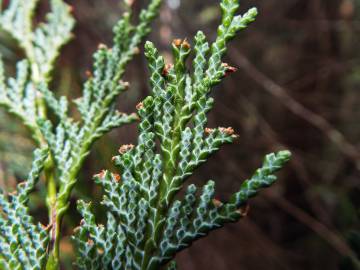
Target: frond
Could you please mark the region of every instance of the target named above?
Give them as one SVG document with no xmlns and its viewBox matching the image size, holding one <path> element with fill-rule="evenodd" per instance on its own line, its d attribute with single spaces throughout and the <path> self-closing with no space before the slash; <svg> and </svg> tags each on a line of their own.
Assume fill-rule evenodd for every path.
<svg viewBox="0 0 360 270">
<path fill-rule="evenodd" d="M 46 251 L 48 240 L 48 230 L 40 224 L 35 224 L 29 213 L 28 204 L 29 194 L 31 193 L 39 179 L 39 175 L 43 169 L 45 161 L 48 155 L 48 149 L 36 150 L 34 154 L 34 159 L 30 173 L 27 181 L 20 183 L 14 193 L 7 194 L 0 189 L 0 265 L 1 269 L 28 269 L 39 270 L 43 269 L 44 264 L 46 260 Z"/>
<path fill-rule="evenodd" d="M 6 9 L 0 12 L 0 28 L 11 34 L 25 53 L 26 59 L 21 60 L 17 65 L 17 77 L 6 79 L 3 62 L 0 60 L 0 106 L 4 106 L 7 111 L 17 116 L 30 131 L 32 136 L 38 145 L 43 145 L 44 141 L 37 123 L 37 118 L 44 114 L 45 109 L 41 95 L 37 89 L 40 84 L 47 84 L 51 79 L 51 73 L 56 59 L 62 46 L 70 39 L 72 29 L 74 24 L 74 20 L 70 12 L 70 7 L 61 0 L 50 0 L 50 11 L 46 17 L 46 21 L 37 25 L 33 25 L 33 17 L 38 1 L 34 0 L 25 1 L 19 0 L 12 0 Z"/>
<path fill-rule="evenodd" d="M 151 95 L 137 106 L 140 119 L 138 145 L 126 145 L 119 148 L 120 155 L 113 158 L 120 171 L 120 175 L 105 171 L 95 176 L 96 182 L 102 186 L 105 194 L 102 203 L 107 207 L 108 221 L 107 225 L 98 225 L 88 203 L 80 201 L 78 206 L 83 218 L 74 238 L 79 248 L 78 265 L 82 269 L 157 269 L 168 264 L 179 251 L 189 246 L 197 239 L 227 223 L 237 221 L 244 215 L 243 210 L 249 199 L 257 194 L 260 189 L 270 186 L 276 179 L 274 174 L 290 159 L 290 152 L 284 151 L 267 155 L 261 168 L 256 171 L 227 202 L 220 202 L 214 199 L 215 189 L 215 181 L 210 181 L 199 191 L 195 185 L 188 185 L 183 201 L 175 200 L 175 196 L 179 193 L 188 177 L 225 143 L 231 143 L 237 138 L 232 128 L 207 128 L 207 114 L 212 108 L 214 101 L 209 95 L 213 87 L 235 69 L 221 61 L 225 53 L 227 44 L 238 32 L 252 22 L 257 14 L 256 9 L 252 9 L 243 15 L 234 16 L 239 7 L 236 0 L 222 0 L 221 5 L 223 16 L 215 42 L 209 45 L 204 34 L 199 31 L 195 38 L 195 55 L 193 63 L 193 74 L 188 70 L 187 60 L 191 54 L 191 46 L 187 40 L 174 40 L 172 46 L 174 65 L 166 65 L 163 58 L 151 42 L 145 43 L 145 54 L 148 60 L 151 74 L 150 81 L 152 89 Z M 175 263 L 169 263 L 169 269 L 176 269 Z"/>
<path fill-rule="evenodd" d="M 111 49 L 102 43 L 94 55 L 93 71 L 84 85 L 83 96 L 75 101 L 81 116 L 80 121 L 74 121 L 68 114 L 69 103 L 66 97 L 56 98 L 45 84 L 41 84 L 38 89 L 43 96 L 47 105 L 58 117 L 59 123 L 55 126 L 48 119 L 38 119 L 37 123 L 45 140 L 48 145 L 57 169 L 57 176 L 59 187 L 58 200 L 65 203 L 59 211 L 65 211 L 68 206 L 67 202 L 79 171 L 84 160 L 88 155 L 91 147 L 96 140 L 111 130 L 132 122 L 139 119 L 136 114 L 127 114 L 115 110 L 116 98 L 129 87 L 128 83 L 121 81 L 126 66 L 136 53 L 139 45 L 143 38 L 150 30 L 150 24 L 157 14 L 161 4 L 161 0 L 153 0 L 140 14 L 138 26 L 130 23 L 131 13 L 126 13 L 114 28 L 114 43 Z"/>
</svg>

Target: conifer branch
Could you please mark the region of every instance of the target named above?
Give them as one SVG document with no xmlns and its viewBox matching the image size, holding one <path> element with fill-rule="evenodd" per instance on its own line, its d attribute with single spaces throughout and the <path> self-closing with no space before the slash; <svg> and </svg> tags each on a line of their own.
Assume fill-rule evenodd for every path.
<svg viewBox="0 0 360 270">
<path fill-rule="evenodd" d="M 61 0 L 51 0 L 51 10 L 46 17 L 48 22 L 39 24 L 36 28 L 33 24 L 33 15 L 38 2 L 37 0 L 22 1 L 20 0 L 11 0 L 7 9 L 0 12 L 0 27 L 11 35 L 25 52 L 26 58 L 17 64 L 17 78 L 11 78 L 6 82 L 3 62 L 0 58 L 0 106 L 4 106 L 8 112 L 18 117 L 31 132 L 32 137 L 38 146 L 46 147 L 46 143 L 37 124 L 37 117 L 46 117 L 46 106 L 40 93 L 37 89 L 40 83 L 48 83 L 51 79 L 50 72 L 61 48 L 70 38 L 74 21 L 70 13 L 70 8 Z M 49 178 L 53 177 L 51 172 L 52 164 L 51 160 L 48 159 L 46 169 Z M 51 183 L 51 179 L 46 180 Z"/>
<path fill-rule="evenodd" d="M 26 59 L 22 60 L 17 67 L 17 75 L 13 78 L 6 79 L 4 65 L 0 60 L 0 104 L 17 117 L 29 128 L 37 145 L 48 148 L 50 154 L 44 165 L 45 176 L 47 185 L 47 204 L 49 208 L 50 232 L 48 251 L 47 269 L 57 269 L 59 265 L 59 246 L 61 221 L 68 207 L 71 193 L 84 160 L 88 156 L 91 147 L 96 140 L 111 130 L 138 119 L 136 114 L 127 114 L 119 112 L 115 109 L 116 98 L 128 88 L 128 83 L 121 81 L 127 65 L 134 55 L 138 53 L 138 47 L 143 38 L 151 31 L 150 24 L 157 15 L 162 0 L 151 0 L 147 9 L 141 10 L 137 26 L 132 23 L 131 5 L 128 5 L 128 11 L 114 28 L 114 46 L 109 49 L 104 45 L 100 45 L 94 57 L 93 73 L 84 85 L 84 92 L 82 97 L 75 101 L 81 116 L 80 121 L 75 121 L 68 113 L 69 103 L 66 97 L 57 98 L 49 88 L 49 83 L 52 79 L 51 73 L 56 59 L 62 46 L 70 39 L 74 21 L 71 14 L 71 8 L 61 0 L 50 0 L 50 11 L 46 18 L 46 22 L 34 26 L 33 17 L 38 1 L 34 0 L 27 1 L 11 0 L 7 8 L 0 12 L 0 27 L 11 35 L 24 51 Z M 58 118 L 55 126 L 48 118 L 47 109 L 51 109 Z"/>
<path fill-rule="evenodd" d="M 47 258 L 46 250 L 49 237 L 47 228 L 40 224 L 34 224 L 33 218 L 29 214 L 28 204 L 29 196 L 39 179 L 39 176 L 44 167 L 45 161 L 48 155 L 48 149 L 35 150 L 33 165 L 27 181 L 19 184 L 15 192 L 7 194 L 0 189 L 0 269 L 26 269 L 39 270 L 43 269 Z"/>
<path fill-rule="evenodd" d="M 71 192 L 76 182 L 79 171 L 94 142 L 112 129 L 134 121 L 139 117 L 135 114 L 127 114 L 119 112 L 115 109 L 116 98 L 129 87 L 128 83 L 121 81 L 125 68 L 128 63 L 138 51 L 138 47 L 143 38 L 150 30 L 150 24 L 157 14 L 161 4 L 161 0 L 152 0 L 147 9 L 142 10 L 139 17 L 139 24 L 136 26 L 131 23 L 131 12 L 125 14 L 114 28 L 114 44 L 111 49 L 104 45 L 100 45 L 94 56 L 94 62 L 93 73 L 84 85 L 84 96 L 75 101 L 81 116 L 81 121 L 74 121 L 68 114 L 68 101 L 65 96 L 57 99 L 44 83 L 38 87 L 49 107 L 58 117 L 59 123 L 55 128 L 48 119 L 39 119 L 37 123 L 48 145 L 57 170 L 57 180 L 58 192 L 55 199 L 49 198 L 51 206 L 51 221 L 52 227 L 50 243 L 53 248 L 53 258 L 58 257 L 58 253 L 60 226 L 63 215 L 68 209 Z M 52 265 L 52 256 L 49 261 Z"/>
<path fill-rule="evenodd" d="M 81 116 L 75 120 L 69 113 L 69 100 L 65 97 L 57 97 L 49 88 L 52 70 L 60 49 L 70 38 L 74 21 L 71 15 L 71 8 L 61 0 L 50 0 L 50 11 L 46 18 L 46 22 L 35 25 L 33 17 L 38 1 L 11 0 L 6 9 L 0 11 L 0 27 L 11 35 L 25 52 L 25 58 L 17 64 L 17 72 L 13 78 L 6 78 L 4 64 L 0 60 L 0 105 L 19 118 L 30 131 L 40 150 L 36 150 L 33 165 L 28 180 L 18 185 L 16 193 L 0 192 L 0 269 L 59 269 L 61 225 L 63 217 L 69 206 L 69 200 L 80 170 L 94 142 L 112 129 L 140 119 L 137 145 L 124 145 L 119 150 L 119 155 L 112 159 L 120 170 L 120 174 L 103 171 L 95 176 L 96 183 L 102 186 L 104 193 L 102 204 L 106 207 L 106 222 L 99 226 L 91 209 L 91 203 L 78 202 L 78 208 L 83 218 L 73 237 L 78 251 L 76 262 L 80 269 L 130 269 L 153 270 L 161 268 L 176 269 L 175 256 L 181 250 L 188 247 L 195 241 L 227 223 L 237 221 L 247 214 L 249 199 L 276 181 L 275 173 L 283 167 L 290 157 L 288 150 L 266 155 L 262 165 L 225 203 L 215 199 L 215 182 L 210 180 L 201 189 L 192 184 L 185 186 L 188 177 L 224 144 L 233 142 L 237 137 L 232 128 L 207 128 L 207 114 L 213 108 L 214 100 L 210 96 L 212 88 L 237 69 L 222 62 L 228 43 L 241 30 L 254 20 L 257 14 L 256 9 L 251 9 L 243 15 L 236 15 L 239 5 L 237 0 L 221 0 L 222 18 L 215 41 L 210 45 L 201 30 L 196 34 L 193 51 L 188 40 L 175 39 L 172 44 L 174 64 L 167 64 L 152 42 L 145 43 L 145 55 L 149 64 L 151 92 L 137 107 L 138 114 L 126 114 L 116 110 L 116 98 L 130 86 L 122 80 L 127 64 L 139 51 L 138 47 L 143 39 L 150 31 L 150 25 L 158 13 L 162 0 L 151 0 L 146 9 L 141 11 L 137 25 L 132 23 L 132 1 L 125 1 L 127 11 L 114 28 L 113 46 L 100 45 L 94 56 L 93 71 L 84 85 L 83 95 L 74 102 Z M 29 213 L 28 205 L 29 195 L 38 181 L 43 170 L 48 191 L 46 201 L 49 208 L 49 223 L 47 227 L 35 225 Z M 54 122 L 46 115 L 49 108 L 57 118 Z M 187 63 L 194 50 L 191 69 Z M 185 189 L 184 196 L 178 196 L 181 189 Z"/>
<path fill-rule="evenodd" d="M 102 203 L 107 208 L 108 220 L 107 225 L 97 225 L 90 204 L 80 201 L 77 207 L 84 218 L 75 234 L 74 239 L 80 252 L 77 263 L 81 269 L 131 269 L 154 270 L 168 264 L 168 269 L 176 269 L 175 263 L 171 261 L 179 251 L 189 246 L 197 239 L 229 222 L 235 222 L 245 215 L 248 200 L 262 189 L 274 183 L 276 179 L 275 173 L 290 159 L 290 152 L 284 151 L 267 155 L 262 165 L 249 180 L 244 181 L 240 189 L 226 203 L 215 200 L 215 183 L 210 181 L 199 191 L 195 185 L 188 185 L 183 201 L 175 200 L 175 196 L 179 193 L 188 177 L 225 143 L 231 143 L 237 138 L 232 128 L 207 128 L 207 114 L 212 108 L 214 101 L 209 95 L 213 87 L 236 69 L 222 62 L 228 43 L 236 34 L 254 20 L 257 13 L 256 9 L 251 9 L 243 15 L 235 15 L 239 6 L 236 0 L 221 0 L 222 20 L 216 40 L 209 45 L 203 32 L 198 32 L 195 38 L 195 54 L 192 73 L 188 70 L 187 61 L 191 54 L 191 47 L 189 41 L 178 39 L 173 41 L 172 46 L 174 65 L 166 65 L 164 59 L 150 41 L 145 44 L 145 52 L 149 65 L 150 73 L 151 95 L 146 98 L 137 107 L 140 118 L 138 144 L 134 145 L 124 145 L 119 149 L 120 155 L 113 158 L 115 164 L 119 167 L 120 175 L 104 171 L 95 176 L 96 183 L 102 186 L 105 194 Z"/>
</svg>

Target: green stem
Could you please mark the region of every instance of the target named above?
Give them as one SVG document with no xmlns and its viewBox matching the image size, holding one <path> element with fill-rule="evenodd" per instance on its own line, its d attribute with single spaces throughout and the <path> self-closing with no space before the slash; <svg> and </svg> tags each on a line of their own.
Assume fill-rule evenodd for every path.
<svg viewBox="0 0 360 270">
<path fill-rule="evenodd" d="M 60 267 L 60 234 L 62 219 L 62 215 L 58 215 L 57 189 L 55 175 L 55 165 L 51 156 L 49 156 L 44 167 L 45 179 L 47 187 L 46 203 L 49 211 L 49 219 L 51 228 L 50 235 L 50 242 L 49 246 L 50 254 L 46 266 L 46 270 L 58 270 Z M 30 44 L 25 48 L 27 56 L 31 63 L 32 79 L 35 88 L 42 82 L 47 82 L 46 76 L 40 72 L 40 68 L 39 67 L 34 59 L 33 48 L 32 44 Z M 38 116 L 45 119 L 47 118 L 47 112 L 46 103 L 41 93 L 37 91 L 36 103 Z M 38 139 L 40 147 L 47 147 L 46 141 L 38 127 L 35 134 Z"/>
<path fill-rule="evenodd" d="M 51 221 L 52 227 L 50 233 L 50 241 L 49 248 L 50 252 L 48 260 L 46 266 L 46 270 L 58 270 L 60 267 L 60 236 L 61 224 L 63 215 L 58 215 L 56 210 L 56 206 L 55 204 L 52 213 Z"/>
<path fill-rule="evenodd" d="M 54 165 L 52 160 L 50 156 L 46 162 L 44 169 L 47 187 L 46 203 L 48 208 L 49 214 L 49 220 L 51 220 L 52 210 L 54 206 L 56 203 L 56 194 L 57 192 L 56 187 L 56 183 L 54 175 Z"/>
<path fill-rule="evenodd" d="M 76 182 L 76 178 L 88 152 L 93 142 L 86 142 L 83 146 L 82 150 L 79 155 L 81 157 L 74 163 L 72 167 L 72 171 L 66 184 L 60 188 L 59 192 L 57 193 L 55 179 L 51 174 L 47 180 L 48 185 L 47 202 L 49 207 L 50 213 L 50 222 L 51 228 L 50 232 L 49 255 L 48 261 L 46 266 L 46 270 L 58 270 L 60 267 L 60 242 L 61 226 L 64 216 L 68 209 L 69 205 L 69 201 L 73 187 Z"/>
</svg>

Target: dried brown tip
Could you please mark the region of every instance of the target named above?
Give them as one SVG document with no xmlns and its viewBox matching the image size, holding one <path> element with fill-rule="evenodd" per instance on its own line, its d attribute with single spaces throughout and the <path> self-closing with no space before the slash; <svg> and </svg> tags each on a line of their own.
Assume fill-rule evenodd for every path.
<svg viewBox="0 0 360 270">
<path fill-rule="evenodd" d="M 98 248 L 97 251 L 98 254 L 101 255 L 104 253 L 104 249 Z"/>
<path fill-rule="evenodd" d="M 174 39 L 172 43 L 173 43 L 174 46 L 179 47 L 184 47 L 186 49 L 190 49 L 191 47 L 191 46 L 187 40 L 188 39 L 181 40 L 183 39 Z"/>
<path fill-rule="evenodd" d="M 177 47 L 180 47 L 182 43 L 182 40 L 180 39 L 174 39 L 172 43 Z"/>
<path fill-rule="evenodd" d="M 113 172 L 112 176 L 113 178 L 116 182 L 120 182 L 121 178 L 122 177 L 118 174 L 114 174 Z"/>
<path fill-rule="evenodd" d="M 228 63 L 222 63 L 222 65 L 225 69 L 225 76 L 227 76 L 231 74 L 232 73 L 236 72 L 238 69 L 235 67 L 230 66 Z"/>
<path fill-rule="evenodd" d="M 214 132 L 216 130 L 209 128 L 205 128 L 204 132 L 205 130 L 205 134 L 209 134 L 208 135 Z"/>
<path fill-rule="evenodd" d="M 94 177 L 103 178 L 105 176 L 106 172 L 107 171 L 103 170 L 99 173 L 94 175 Z"/>
<path fill-rule="evenodd" d="M 220 200 L 216 199 L 213 199 L 212 201 L 215 207 L 217 207 L 217 208 L 222 206 L 223 204 Z"/>
<path fill-rule="evenodd" d="M 120 80 L 119 82 L 123 87 L 124 85 L 125 89 L 128 89 L 130 85 L 130 83 L 126 81 Z"/>
<path fill-rule="evenodd" d="M 237 208 L 237 212 L 242 216 L 240 217 L 246 217 L 248 214 L 250 210 L 250 207 L 247 203 L 245 206 L 241 207 L 238 209 Z"/>
<path fill-rule="evenodd" d="M 94 245 L 94 241 L 90 239 L 88 239 L 87 243 L 89 244 L 87 245 L 93 246 Z"/>
<path fill-rule="evenodd" d="M 137 104 L 136 107 L 137 110 L 140 110 L 144 108 L 144 106 L 143 102 L 141 102 Z"/>
<path fill-rule="evenodd" d="M 98 49 L 100 50 L 101 49 L 107 49 L 108 48 L 105 44 L 101 43 L 98 45 Z"/>
<path fill-rule="evenodd" d="M 90 70 L 86 70 L 88 71 L 85 71 L 85 75 L 89 78 L 91 78 L 93 75 L 91 71 Z"/>
<path fill-rule="evenodd" d="M 188 42 L 186 38 L 185 38 L 182 43 L 181 45 L 185 48 L 188 49 L 192 48 L 191 47 L 190 43 Z"/>
<path fill-rule="evenodd" d="M 72 13 L 74 12 L 74 7 L 71 5 L 69 5 L 68 8 L 69 8 L 69 12 Z"/>
<path fill-rule="evenodd" d="M 234 131 L 235 132 L 233 128 L 231 127 L 226 128 L 222 127 L 220 127 L 219 130 L 221 133 L 224 133 L 231 136 L 232 135 L 234 135 Z"/>
<path fill-rule="evenodd" d="M 126 145 L 124 145 L 120 147 L 119 152 L 120 154 L 124 154 L 134 148 L 134 145 L 130 144 Z"/>
<path fill-rule="evenodd" d="M 168 76 L 169 72 L 173 67 L 173 64 L 166 64 L 162 72 L 162 74 L 164 77 Z"/>
</svg>

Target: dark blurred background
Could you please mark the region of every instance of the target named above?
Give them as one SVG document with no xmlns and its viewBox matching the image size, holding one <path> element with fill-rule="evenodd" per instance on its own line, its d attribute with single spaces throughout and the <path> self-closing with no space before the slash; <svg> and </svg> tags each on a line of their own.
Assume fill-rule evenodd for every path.
<svg viewBox="0 0 360 270">
<path fill-rule="evenodd" d="M 242 0 L 241 12 L 254 5 L 259 9 L 258 19 L 231 44 L 226 62 L 239 68 L 238 72 L 229 77 L 212 92 L 217 102 L 209 117 L 209 127 L 232 126 L 241 137 L 234 145 L 226 146 L 201 167 L 190 180 L 200 185 L 213 178 L 217 184 L 217 198 L 226 200 L 260 164 L 265 153 L 287 148 L 293 152 L 293 160 L 279 175 L 278 183 L 252 201 L 248 217 L 236 224 L 231 224 L 199 241 L 177 257 L 180 270 L 206 269 L 211 270 L 234 269 L 248 270 L 271 269 L 354 269 L 346 258 L 356 255 L 356 232 L 359 228 L 360 134 L 360 0 Z M 112 27 L 122 13 L 118 0 L 68 0 L 74 8 L 77 24 L 72 42 L 65 47 L 58 63 L 53 86 L 58 95 L 80 96 L 86 70 L 91 68 L 91 56 L 99 43 L 111 43 Z M 169 45 L 174 38 L 188 38 L 190 42 L 198 29 L 204 30 L 210 40 L 214 39 L 220 16 L 217 0 L 167 0 L 149 38 L 170 60 Z M 97 143 L 81 174 L 73 199 L 71 210 L 63 225 L 67 236 L 80 220 L 75 208 L 75 200 L 80 197 L 86 200 L 101 198 L 101 190 L 94 186 L 91 176 L 104 168 L 113 168 L 110 160 L 121 144 L 136 143 L 136 124 L 112 132 Z M 26 177 L 33 147 L 25 131 L 15 120 L 0 110 L 0 185 L 10 188 L 15 186 L 17 180 Z M 119 108 L 126 112 L 133 112 L 137 103 L 149 93 L 148 72 L 143 54 L 139 54 L 128 68 L 126 79 L 131 82 L 131 90 L 120 97 Z M 4 37 L 0 49 L 9 65 L 22 54 L 15 45 Z M 46 213 L 42 196 L 35 196 L 32 201 L 35 216 L 46 223 Z M 64 269 L 71 269 L 72 247 L 68 236 L 61 243 L 65 254 Z M 137 0 L 134 7 L 138 11 L 147 1 Z M 46 1 L 39 1 L 45 4 L 39 7 L 40 15 L 47 11 Z"/>
</svg>

